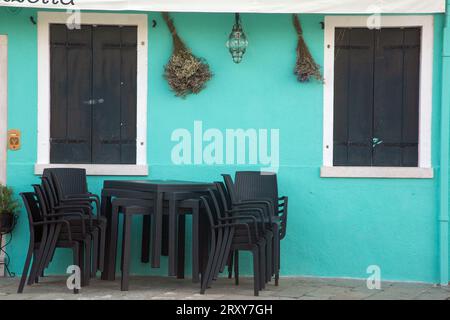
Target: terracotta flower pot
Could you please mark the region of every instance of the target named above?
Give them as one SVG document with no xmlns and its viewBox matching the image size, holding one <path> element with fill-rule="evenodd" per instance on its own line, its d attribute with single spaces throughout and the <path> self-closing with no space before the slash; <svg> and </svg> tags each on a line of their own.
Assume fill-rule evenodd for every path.
<svg viewBox="0 0 450 320">
<path fill-rule="evenodd" d="M 13 214 L 7 214 L 4 213 L 0 214 L 0 232 L 3 233 L 8 233 L 12 230 L 14 222 L 14 218 Z"/>
</svg>

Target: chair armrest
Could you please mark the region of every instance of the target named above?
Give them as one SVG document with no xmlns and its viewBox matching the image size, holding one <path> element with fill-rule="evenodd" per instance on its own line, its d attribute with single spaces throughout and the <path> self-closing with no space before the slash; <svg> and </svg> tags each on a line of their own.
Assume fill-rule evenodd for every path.
<svg viewBox="0 0 450 320">
<path fill-rule="evenodd" d="M 52 221 L 44 221 L 36 222 L 31 225 L 36 226 L 42 225 L 59 224 L 63 224 L 66 226 L 68 234 L 69 240 L 70 241 L 72 241 L 72 234 L 69 222 L 65 220 L 56 220 Z"/>
<path fill-rule="evenodd" d="M 265 228 L 264 223 L 265 225 L 264 212 L 261 208 L 241 208 L 239 209 L 227 210 L 226 213 L 231 214 L 232 217 L 236 217 L 237 216 L 232 213 L 249 213 L 249 214 L 253 213 L 257 214 L 259 219 L 258 220 L 257 222 L 259 222 L 261 226 L 261 229 L 264 230 Z M 254 215 L 251 216 L 255 217 Z M 241 216 L 240 214 L 239 217 Z"/>
<path fill-rule="evenodd" d="M 84 215 L 80 213 L 70 212 L 68 213 L 55 213 L 47 214 L 47 217 L 51 218 L 54 217 L 63 217 L 76 216 L 80 218 L 80 220 L 82 220 L 81 226 L 83 238 L 85 236 L 86 232 L 84 221 L 87 216 Z"/>
<path fill-rule="evenodd" d="M 249 245 L 252 241 L 251 240 L 251 236 L 250 229 L 248 225 L 249 224 L 241 223 L 227 223 L 223 224 L 220 224 L 212 227 L 216 229 L 221 228 L 237 226 L 242 226 L 246 228 L 247 230 L 248 241 Z"/>
<path fill-rule="evenodd" d="M 251 219 L 256 231 L 256 234 L 259 234 L 259 229 L 257 224 L 257 220 L 254 216 L 248 215 L 242 215 L 235 217 L 237 216 L 222 218 L 218 218 L 219 221 L 232 221 L 246 219 Z"/>
<path fill-rule="evenodd" d="M 262 205 L 266 207 L 266 209 L 262 211 L 266 216 L 271 224 L 272 222 L 273 224 L 272 218 L 275 214 L 274 211 L 274 207 L 271 201 L 260 201 L 254 200 L 256 201 L 251 200 L 253 201 L 240 202 L 240 203 L 233 204 L 233 210 L 235 208 L 234 207 L 241 208 L 249 208 L 254 209 L 252 208 L 259 209 L 263 210 L 260 208 L 255 207 L 254 205 Z"/>
<path fill-rule="evenodd" d="M 90 226 L 91 227 L 93 226 L 92 217 L 93 219 L 92 208 L 88 205 L 58 205 L 60 206 L 55 206 L 53 209 L 54 213 L 65 213 L 60 211 L 69 210 L 71 211 L 69 212 L 78 212 L 84 214 L 88 217 Z"/>
<path fill-rule="evenodd" d="M 73 195 L 69 195 L 65 198 L 60 201 L 82 201 L 90 203 L 94 202 L 96 205 L 97 213 L 100 207 L 100 201 L 99 197 L 93 194 L 71 194 Z"/>
</svg>

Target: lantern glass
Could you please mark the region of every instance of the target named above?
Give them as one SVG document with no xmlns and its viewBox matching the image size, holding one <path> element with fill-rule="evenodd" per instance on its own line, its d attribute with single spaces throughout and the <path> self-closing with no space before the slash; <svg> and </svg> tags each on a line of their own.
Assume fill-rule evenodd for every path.
<svg viewBox="0 0 450 320">
<path fill-rule="evenodd" d="M 248 45 L 248 41 L 246 36 L 242 28 L 240 21 L 239 14 L 236 14 L 236 21 L 230 34 L 227 42 L 227 46 L 232 56 L 232 58 L 235 63 L 240 63 Z"/>
</svg>

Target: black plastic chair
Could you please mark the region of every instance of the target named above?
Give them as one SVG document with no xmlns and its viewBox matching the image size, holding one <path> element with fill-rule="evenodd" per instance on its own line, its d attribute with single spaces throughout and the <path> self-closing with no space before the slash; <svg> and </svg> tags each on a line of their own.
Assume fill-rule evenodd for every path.
<svg viewBox="0 0 450 320">
<path fill-rule="evenodd" d="M 69 211 L 67 207 L 63 213 L 62 211 L 56 212 L 47 205 L 48 200 L 42 187 L 38 185 L 33 185 L 41 213 L 46 220 L 64 220 L 69 223 L 71 231 L 71 235 L 73 239 L 80 242 L 80 256 L 81 286 L 89 285 L 89 281 L 92 273 L 92 249 L 94 241 L 97 241 L 98 237 L 97 230 L 93 229 L 89 224 L 89 217 L 83 214 L 80 210 L 75 207 Z M 54 227 L 49 230 L 49 237 L 45 249 L 45 253 L 42 259 L 41 265 L 39 267 L 39 271 L 43 274 L 44 268 L 48 267 L 54 255 L 58 242 L 67 238 L 67 233 L 60 229 Z"/>
<path fill-rule="evenodd" d="M 71 248 L 73 252 L 73 264 L 79 266 L 80 264 L 80 242 L 74 239 L 72 236 L 70 225 L 66 220 L 46 220 L 40 209 L 35 193 L 28 192 L 20 194 L 23 200 L 27 213 L 29 222 L 30 238 L 29 246 L 26 259 L 19 286 L 18 293 L 22 293 L 27 279 L 31 261 L 33 260 L 32 270 L 31 270 L 28 283 L 31 284 L 35 282 L 39 273 L 39 264 L 40 266 L 44 255 L 44 249 L 48 240 L 49 228 L 55 226 L 59 230 L 64 227 L 67 235 L 64 239 L 57 240 L 57 247 L 66 248 Z M 74 287 L 74 293 L 78 293 L 78 289 Z"/>
<path fill-rule="evenodd" d="M 91 242 L 92 250 L 89 247 L 88 250 L 92 253 L 84 268 L 85 272 L 84 273 L 85 278 L 83 278 L 84 284 L 89 284 L 89 278 L 96 274 L 96 264 L 98 260 L 98 246 L 99 238 L 98 229 L 93 226 L 91 216 L 84 214 L 83 210 L 76 206 L 54 206 L 54 202 L 51 195 L 49 195 L 43 185 L 47 185 L 44 180 L 42 185 L 33 185 L 34 190 L 40 204 L 44 216 L 54 219 L 64 219 L 68 221 L 71 227 L 72 233 L 88 233 L 92 240 Z M 48 266 L 53 257 L 54 252 L 53 248 L 58 238 L 58 234 L 53 233 L 53 240 L 49 241 L 49 246 L 44 264 L 41 268 Z"/>
<path fill-rule="evenodd" d="M 264 208 L 269 215 L 269 220 L 273 234 L 273 268 L 272 272 L 275 277 L 275 285 L 279 285 L 280 257 L 280 242 L 286 235 L 288 207 L 288 197 L 278 197 L 278 187 L 276 174 L 270 172 L 252 171 L 237 171 L 234 184 L 229 175 L 223 175 L 226 186 L 230 195 L 233 206 L 254 206 Z"/>
<path fill-rule="evenodd" d="M 104 267 L 104 261 L 106 237 L 106 218 L 98 215 L 100 206 L 100 201 L 98 196 L 88 191 L 87 186 L 86 172 L 85 169 L 71 168 L 46 168 L 43 173 L 42 178 L 46 180 L 55 200 L 56 206 L 70 206 L 81 207 L 86 213 L 90 215 L 93 226 L 98 229 L 99 238 L 98 243 L 98 261 L 95 261 L 95 270 L 103 271 Z M 95 215 L 91 205 L 95 203 L 97 215 Z"/>
<path fill-rule="evenodd" d="M 216 182 L 215 184 L 220 196 L 223 205 L 226 212 L 231 212 L 234 216 L 238 216 L 240 214 L 252 215 L 256 218 L 260 225 L 260 234 L 266 241 L 266 263 L 265 283 L 271 281 L 273 260 L 273 234 L 271 227 L 270 220 L 265 213 L 264 209 L 260 207 L 244 206 L 236 206 L 233 208 L 230 195 L 223 182 Z M 223 256 L 220 267 L 222 273 L 227 263 L 228 262 L 232 263 L 233 252 L 231 252 L 230 256 Z M 237 269 L 236 276 L 236 282 L 239 283 L 239 273 Z M 232 276 L 232 271 L 230 267 L 229 274 L 230 279 Z M 238 261 L 235 261 L 235 265 L 238 269 L 239 265 Z"/>
<path fill-rule="evenodd" d="M 209 190 L 209 196 L 202 196 L 201 199 L 206 209 L 210 224 L 210 251 L 205 271 L 202 275 L 200 294 L 203 294 L 210 285 L 220 270 L 220 265 L 224 256 L 228 256 L 230 251 L 235 252 L 237 257 L 240 251 L 250 251 L 253 256 L 254 282 L 254 295 L 258 296 L 260 291 L 263 287 L 264 276 L 266 243 L 264 237 L 260 237 L 257 219 L 252 215 L 246 215 L 240 214 L 236 216 L 230 211 L 225 211 L 217 190 Z M 231 244 L 227 253 L 226 249 L 228 240 Z"/>
</svg>

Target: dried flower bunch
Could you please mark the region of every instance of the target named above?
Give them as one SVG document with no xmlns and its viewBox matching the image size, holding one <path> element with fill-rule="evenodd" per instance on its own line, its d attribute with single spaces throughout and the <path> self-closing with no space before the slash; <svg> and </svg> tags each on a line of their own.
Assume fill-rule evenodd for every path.
<svg viewBox="0 0 450 320">
<path fill-rule="evenodd" d="M 295 13 L 293 16 L 293 23 L 298 35 L 297 56 L 296 65 L 293 73 L 297 76 L 298 81 L 303 82 L 308 82 L 312 77 L 319 81 L 323 83 L 323 78 L 320 70 L 320 66 L 315 62 L 307 46 L 303 37 L 303 31 L 298 17 Z"/>
<path fill-rule="evenodd" d="M 204 59 L 195 57 L 182 41 L 176 31 L 173 21 L 169 16 L 168 13 L 161 13 L 172 35 L 173 41 L 173 52 L 171 57 L 164 70 L 164 76 L 167 80 L 170 86 L 177 96 L 184 97 L 191 93 L 197 94 L 204 88 L 207 81 L 211 79 L 212 75 L 210 71 L 209 66 Z"/>
</svg>

